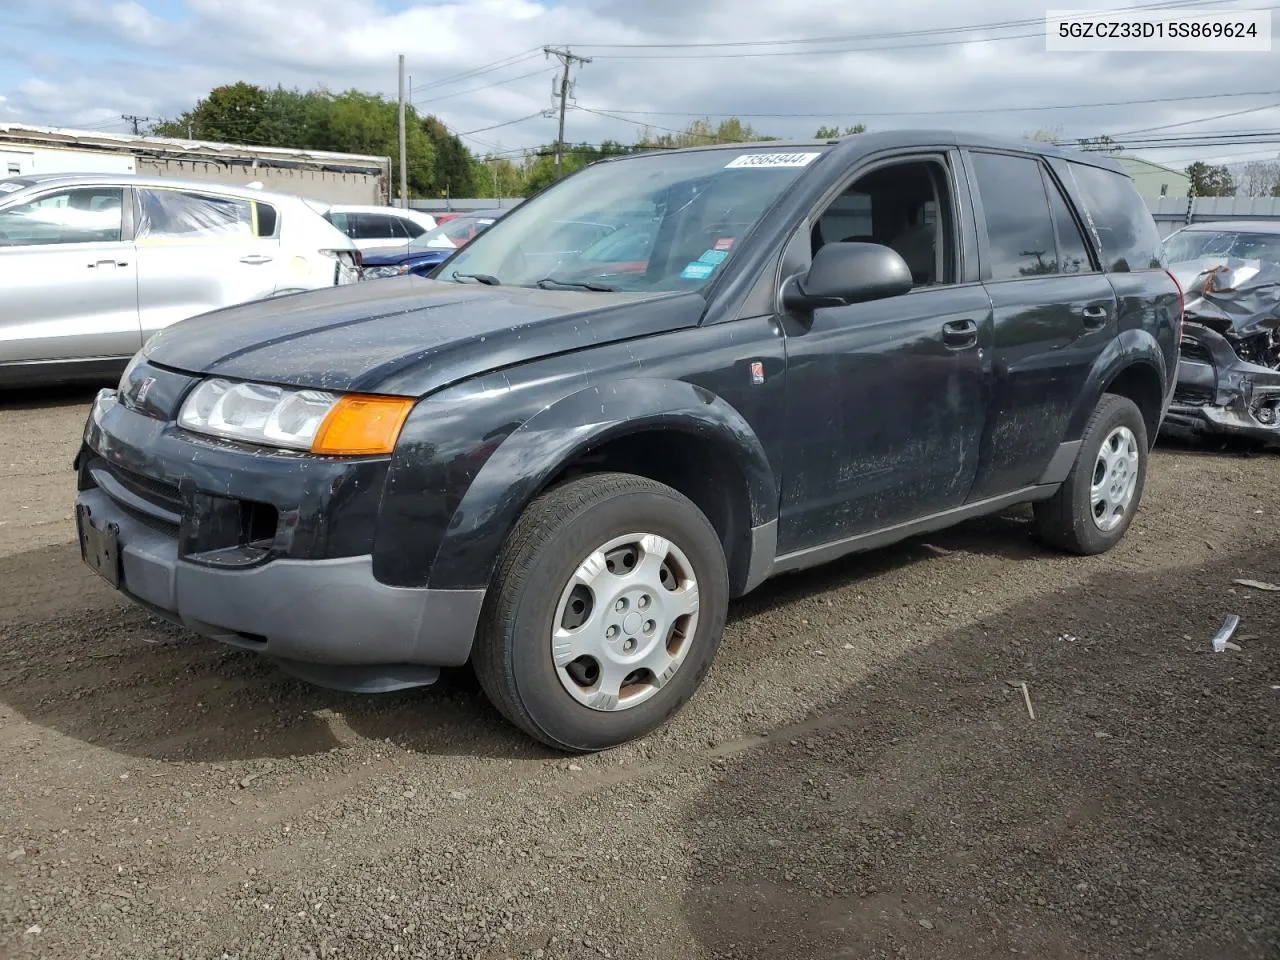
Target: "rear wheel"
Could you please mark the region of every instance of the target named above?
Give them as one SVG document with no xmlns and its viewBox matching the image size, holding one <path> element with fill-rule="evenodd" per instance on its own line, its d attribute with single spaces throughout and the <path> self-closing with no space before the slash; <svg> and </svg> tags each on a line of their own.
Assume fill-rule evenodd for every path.
<svg viewBox="0 0 1280 960">
<path fill-rule="evenodd" d="M 585 752 L 606 749 L 648 734 L 677 712 L 700 685 L 714 657 L 724 626 L 728 596 L 727 566 L 716 531 L 697 507 L 674 489 L 638 476 L 607 473 L 582 477 L 549 491 L 529 505 L 506 544 L 487 598 L 473 657 L 474 670 L 489 699 L 509 720 L 539 740 L 563 751 Z"/>
<path fill-rule="evenodd" d="M 1037 533 L 1043 542 L 1059 549 L 1083 555 L 1099 554 L 1109 550 L 1122 539 L 1138 510 L 1145 483 L 1149 446 L 1145 422 L 1139 409 L 1130 399 L 1106 393 L 1100 401 L 1086 429 L 1077 459 L 1067 479 L 1053 498 L 1035 504 L 1034 510 Z"/>
</svg>

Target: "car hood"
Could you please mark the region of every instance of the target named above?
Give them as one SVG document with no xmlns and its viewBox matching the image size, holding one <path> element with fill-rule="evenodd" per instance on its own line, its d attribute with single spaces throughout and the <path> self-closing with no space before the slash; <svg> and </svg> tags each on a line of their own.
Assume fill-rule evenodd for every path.
<svg viewBox="0 0 1280 960">
<path fill-rule="evenodd" d="M 412 257 L 419 251 L 409 250 L 407 242 L 396 246 L 387 246 L 365 249 L 362 254 L 362 261 L 364 265 L 394 265 Z"/>
<path fill-rule="evenodd" d="M 707 304 L 699 294 L 610 293 L 464 284 L 406 276 L 266 299 L 208 313 L 173 324 L 149 341 L 145 350 L 149 362 L 178 371 L 318 389 L 420 396 L 481 372 L 544 356 L 697 325 Z"/>
</svg>

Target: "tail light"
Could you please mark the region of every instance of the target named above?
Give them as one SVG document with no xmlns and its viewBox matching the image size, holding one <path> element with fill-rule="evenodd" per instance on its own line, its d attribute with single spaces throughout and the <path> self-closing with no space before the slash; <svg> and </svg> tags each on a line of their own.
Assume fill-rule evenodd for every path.
<svg viewBox="0 0 1280 960">
<path fill-rule="evenodd" d="M 1180 349 L 1183 335 L 1185 320 L 1185 295 L 1175 275 L 1171 271 L 1165 270 L 1167 274 L 1173 282 L 1178 292 L 1179 316 L 1177 331 L 1177 344 Z"/>
</svg>

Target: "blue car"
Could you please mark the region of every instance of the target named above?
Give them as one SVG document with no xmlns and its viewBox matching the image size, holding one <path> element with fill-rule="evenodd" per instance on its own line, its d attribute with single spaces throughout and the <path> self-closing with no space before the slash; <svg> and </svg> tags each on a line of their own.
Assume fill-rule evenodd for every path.
<svg viewBox="0 0 1280 960">
<path fill-rule="evenodd" d="M 503 209 L 477 211 L 453 218 L 405 244 L 364 250 L 362 278 L 366 280 L 406 275 L 411 273 L 424 276 L 476 236 L 483 232 L 507 211 Z"/>
</svg>

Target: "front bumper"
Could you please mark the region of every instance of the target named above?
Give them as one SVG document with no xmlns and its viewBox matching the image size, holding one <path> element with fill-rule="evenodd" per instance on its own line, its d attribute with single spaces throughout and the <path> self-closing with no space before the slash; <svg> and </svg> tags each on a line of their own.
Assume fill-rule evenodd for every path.
<svg viewBox="0 0 1280 960">
<path fill-rule="evenodd" d="M 341 479 L 361 466 L 318 461 L 311 472 L 300 458 L 272 459 L 246 452 L 212 448 L 174 436 L 171 425 L 126 408 L 105 391 L 95 403 L 81 453 L 77 516 L 86 560 L 123 593 L 149 610 L 207 636 L 266 655 L 294 673 L 327 687 L 374 692 L 433 682 L 440 667 L 462 665 L 468 658 L 485 591 L 388 586 L 375 579 L 371 552 L 317 557 L 321 544 L 358 542 L 351 539 L 308 536 L 296 527 L 323 528 L 329 513 L 358 505 Z M 275 510 L 276 531 L 242 523 L 246 501 Z M 306 497 L 318 488 L 329 492 L 318 501 Z"/>
<path fill-rule="evenodd" d="M 1241 360 L 1227 339 L 1214 331 L 1197 324 L 1184 339 L 1178 369 L 1177 388 L 1161 429 L 1166 435 L 1191 439 L 1213 436 L 1228 436 L 1273 443 L 1280 442 L 1280 371 Z"/>
</svg>

